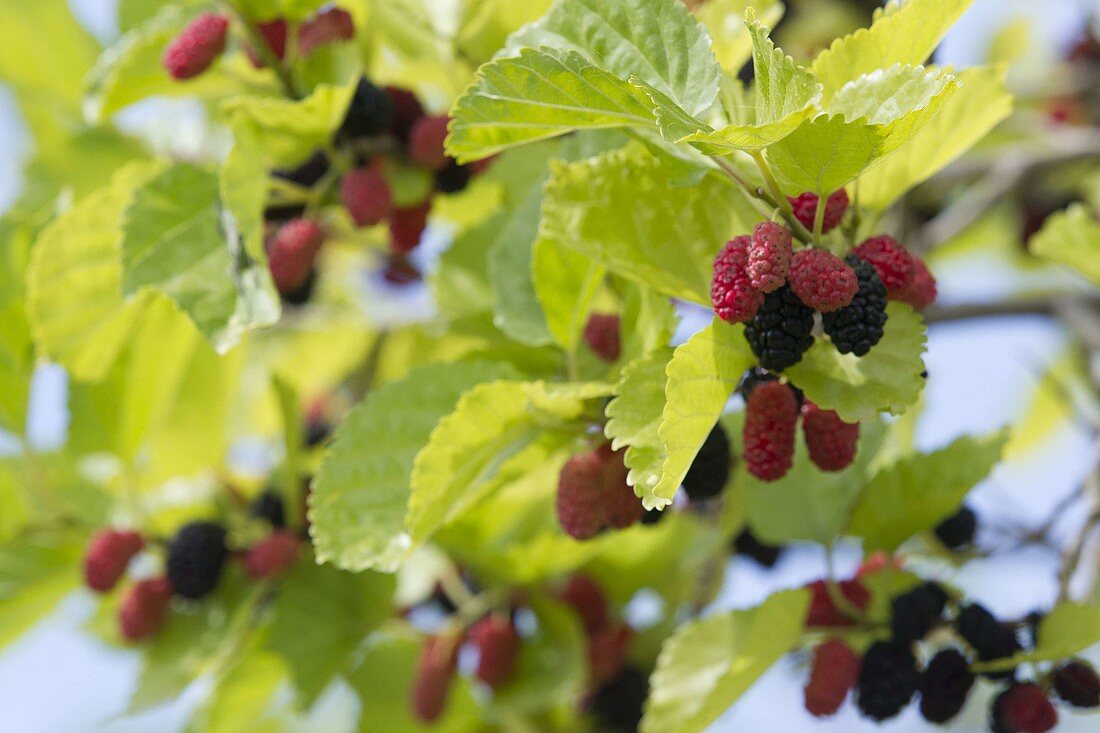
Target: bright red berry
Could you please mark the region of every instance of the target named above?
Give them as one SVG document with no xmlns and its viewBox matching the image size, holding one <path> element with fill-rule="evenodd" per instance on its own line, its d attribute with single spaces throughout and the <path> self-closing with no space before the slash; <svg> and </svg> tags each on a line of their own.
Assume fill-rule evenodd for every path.
<svg viewBox="0 0 1100 733">
<path fill-rule="evenodd" d="M 629 626 L 621 625 L 617 626 L 611 625 L 597 630 L 589 636 L 588 645 L 588 656 L 591 676 L 598 683 L 606 681 L 616 676 L 622 668 L 626 658 L 626 652 L 633 635 L 632 631 Z"/>
<path fill-rule="evenodd" d="M 380 166 L 366 166 L 348 172 L 343 176 L 340 187 L 342 203 L 357 226 L 364 227 L 377 225 L 389 217 L 392 210 L 392 193 Z"/>
<path fill-rule="evenodd" d="M 295 219 L 284 224 L 269 242 L 267 249 L 270 270 L 276 287 L 280 293 L 285 294 L 293 292 L 303 284 L 308 278 L 318 252 L 324 241 L 324 234 L 318 223 L 304 219 Z"/>
<path fill-rule="evenodd" d="M 244 565 L 248 577 L 255 580 L 282 575 L 292 566 L 298 556 L 299 540 L 294 533 L 287 530 L 277 530 L 248 550 L 244 558 Z"/>
<path fill-rule="evenodd" d="M 144 547 L 144 541 L 139 533 L 128 531 L 100 530 L 92 538 L 84 556 L 84 575 L 87 586 L 97 592 L 104 593 L 112 590 L 125 573 L 130 560 Z"/>
<path fill-rule="evenodd" d="M 801 250 L 793 255 L 788 276 L 788 281 L 793 292 L 805 305 L 824 313 L 838 310 L 849 305 L 858 291 L 859 283 L 855 272 L 840 258 L 825 250 L 811 248 Z"/>
<path fill-rule="evenodd" d="M 866 240 L 854 250 L 855 254 L 873 266 L 886 288 L 889 298 L 900 299 L 914 280 L 914 260 L 905 248 L 892 237 L 884 234 Z"/>
<path fill-rule="evenodd" d="M 1057 725 L 1058 715 L 1046 692 L 1036 684 L 1015 684 L 995 698 L 992 707 L 993 728 L 1000 733 L 1046 733 Z"/>
<path fill-rule="evenodd" d="M 923 261 L 920 258 L 913 256 L 913 277 L 911 283 L 899 299 L 919 311 L 923 311 L 934 303 L 938 294 L 937 282 Z"/>
<path fill-rule="evenodd" d="M 390 100 L 394 111 L 391 130 L 400 140 L 407 141 L 413 126 L 426 114 L 424 109 L 415 93 L 409 90 L 392 86 L 388 86 L 383 89 Z"/>
<path fill-rule="evenodd" d="M 807 400 L 801 408 L 803 432 L 811 460 L 822 470 L 833 472 L 842 470 L 851 464 L 857 452 L 860 427 L 858 423 L 849 423 L 842 420 L 835 411 L 822 409 Z"/>
<path fill-rule="evenodd" d="M 824 717 L 834 715 L 843 703 L 849 691 L 857 681 L 861 664 L 861 660 L 849 646 L 839 639 L 829 639 L 816 648 L 811 668 L 811 673 L 804 690 L 804 703 L 807 711 L 816 717 Z"/>
<path fill-rule="evenodd" d="M 605 361 L 614 362 L 619 358 L 621 351 L 620 328 L 620 320 L 618 315 L 594 313 L 589 318 L 584 331 L 584 338 L 590 349 Z"/>
<path fill-rule="evenodd" d="M 426 226 L 431 208 L 430 200 L 416 206 L 404 208 L 395 208 L 390 215 L 389 225 L 391 249 L 398 253 L 406 253 L 411 251 L 419 245 Z"/>
<path fill-rule="evenodd" d="M 597 451 L 602 463 L 601 486 L 601 499 L 604 522 L 606 526 L 616 529 L 624 529 L 640 521 L 645 512 L 643 505 L 627 482 L 628 468 L 624 465 L 625 448 L 612 452 L 610 443 L 604 443 Z"/>
<path fill-rule="evenodd" d="M 410 130 L 408 146 L 408 154 L 412 161 L 418 165 L 434 171 L 440 170 L 447 165 L 448 159 L 444 149 L 444 142 L 447 135 L 450 118 L 445 115 L 423 117 L 415 122 Z"/>
<path fill-rule="evenodd" d="M 298 52 L 303 56 L 307 56 L 316 48 L 321 45 L 354 39 L 355 32 L 354 20 L 348 12 L 340 8 L 330 8 L 301 25 L 298 34 Z"/>
<path fill-rule="evenodd" d="M 135 642 L 142 640 L 156 633 L 163 625 L 172 593 L 172 589 L 167 578 L 161 577 L 137 582 L 127 590 L 121 601 L 118 611 L 119 628 L 123 637 L 128 641 Z"/>
<path fill-rule="evenodd" d="M 711 294 L 714 311 L 720 318 L 731 323 L 750 321 L 757 313 L 764 300 L 764 293 L 753 286 L 749 277 L 747 269 L 749 258 L 748 250 L 751 240 L 750 236 L 740 236 L 727 243 L 714 261 Z"/>
<path fill-rule="evenodd" d="M 496 615 L 491 615 L 483 618 L 472 626 L 468 632 L 468 638 L 478 651 L 478 663 L 475 674 L 477 678 L 492 688 L 497 688 L 511 676 L 518 655 L 520 639 L 514 625 L 510 619 Z"/>
<path fill-rule="evenodd" d="M 595 582 L 587 576 L 576 574 L 571 577 L 559 594 L 560 600 L 575 609 L 581 619 L 586 631 L 589 635 L 608 624 L 609 612 L 607 600 L 603 592 Z"/>
<path fill-rule="evenodd" d="M 799 411 L 795 394 L 789 385 L 776 381 L 761 383 L 750 394 L 747 402 L 743 432 L 744 458 L 747 468 L 752 475 L 763 481 L 774 481 L 785 475 L 792 465 L 796 428 Z"/>
<path fill-rule="evenodd" d="M 285 55 L 288 28 L 285 20 L 281 18 L 270 21 L 256 24 L 256 30 L 278 60 L 283 60 Z M 261 69 L 264 65 L 263 60 L 254 48 L 248 47 L 246 51 L 253 66 Z"/>
<path fill-rule="evenodd" d="M 755 226 L 748 250 L 747 272 L 752 286 L 767 294 L 781 287 L 785 282 L 790 266 L 793 253 L 792 248 L 792 236 L 789 230 L 776 222 L 766 221 Z"/>
<path fill-rule="evenodd" d="M 178 80 L 185 80 L 196 76 L 208 69 L 213 62 L 225 49 L 228 26 L 228 20 L 225 16 L 207 11 L 193 19 L 168 46 L 162 58 L 162 62 L 169 75 Z"/>
<path fill-rule="evenodd" d="M 451 681 L 456 671 L 458 646 L 453 638 L 432 636 L 426 639 L 422 649 L 410 695 L 411 710 L 418 720 L 429 723 L 438 719 L 445 709 Z"/>
<path fill-rule="evenodd" d="M 811 593 L 811 602 L 805 625 L 810 628 L 839 627 L 853 625 L 853 620 L 834 604 L 825 580 L 817 580 L 807 586 Z M 852 606 L 861 611 L 865 610 L 871 599 L 869 592 L 857 578 L 839 582 L 838 587 L 842 595 Z"/>
<path fill-rule="evenodd" d="M 849 198 L 845 189 L 841 188 L 830 195 L 826 201 L 822 230 L 823 233 L 828 232 L 836 227 L 841 221 L 849 205 Z M 806 192 L 797 197 L 787 197 L 792 206 L 794 215 L 808 230 L 813 231 L 819 198 L 817 194 Z"/>
<path fill-rule="evenodd" d="M 560 472 L 556 500 L 556 511 L 558 520 L 563 530 L 572 537 L 579 540 L 589 539 L 597 535 L 604 527 L 602 488 L 603 463 L 596 452 L 575 455 L 567 462 Z"/>
</svg>

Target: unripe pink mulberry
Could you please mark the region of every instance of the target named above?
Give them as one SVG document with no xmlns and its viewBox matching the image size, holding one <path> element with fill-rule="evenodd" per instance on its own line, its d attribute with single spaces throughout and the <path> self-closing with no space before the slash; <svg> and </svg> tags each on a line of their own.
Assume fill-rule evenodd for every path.
<svg viewBox="0 0 1100 733">
<path fill-rule="evenodd" d="M 849 198 L 845 189 L 841 188 L 833 193 L 827 198 L 823 220 L 822 232 L 826 233 L 835 228 L 841 221 L 849 205 Z M 817 194 L 806 192 L 797 197 L 787 197 L 792 206 L 794 215 L 808 230 L 813 231 L 819 198 Z"/>
<path fill-rule="evenodd" d="M 859 283 L 856 274 L 843 260 L 827 251 L 819 249 L 804 249 L 794 254 L 788 278 L 791 289 L 804 304 L 821 312 L 832 312 L 849 305 L 858 291 Z"/>
<path fill-rule="evenodd" d="M 342 203 L 357 226 L 364 227 L 377 225 L 390 216 L 392 208 L 392 195 L 388 182 L 379 166 L 366 166 L 348 172 L 343 176 L 340 187 Z"/>
<path fill-rule="evenodd" d="M 196 76 L 207 70 L 216 58 L 225 50 L 228 25 L 228 20 L 224 15 L 208 12 L 200 15 L 190 22 L 168 46 L 161 61 L 169 75 L 178 80 L 185 80 Z"/>
<path fill-rule="evenodd" d="M 711 294 L 714 311 L 719 317 L 730 323 L 747 322 L 754 318 L 764 300 L 764 293 L 753 286 L 750 280 L 747 269 L 749 256 L 748 252 L 751 236 L 740 236 L 727 243 L 714 261 L 714 272 L 711 289 Z"/>
<path fill-rule="evenodd" d="M 866 240 L 854 250 L 855 254 L 873 266 L 886 288 L 889 299 L 900 299 L 914 280 L 914 260 L 905 248 L 892 237 L 883 234 Z"/>
<path fill-rule="evenodd" d="M 793 254 L 792 245 L 792 236 L 789 230 L 776 222 L 766 221 L 755 226 L 748 250 L 748 259 L 747 270 L 751 284 L 765 293 L 770 293 L 784 285 Z"/>
<path fill-rule="evenodd" d="M 796 429 L 799 410 L 795 394 L 789 385 L 776 381 L 771 381 L 756 386 L 748 397 L 743 430 L 744 458 L 747 468 L 752 475 L 763 481 L 774 481 L 785 475 L 792 465 Z"/>
<path fill-rule="evenodd" d="M 919 311 L 923 311 L 934 303 L 938 294 L 938 290 L 936 281 L 924 262 L 919 257 L 912 257 L 914 271 L 913 278 L 909 286 L 899 299 Z"/>
<path fill-rule="evenodd" d="M 851 464 L 857 452 L 860 427 L 858 423 L 849 423 L 842 420 L 835 411 L 821 409 L 807 400 L 801 408 L 803 432 L 811 460 L 822 470 L 833 472 L 842 470 Z"/>
<path fill-rule="evenodd" d="M 140 534 L 130 531 L 101 530 L 92 537 L 84 557 L 84 575 L 87 586 L 96 592 L 103 593 L 112 590 L 124 574 L 130 561 L 144 547 L 144 541 Z"/>
</svg>

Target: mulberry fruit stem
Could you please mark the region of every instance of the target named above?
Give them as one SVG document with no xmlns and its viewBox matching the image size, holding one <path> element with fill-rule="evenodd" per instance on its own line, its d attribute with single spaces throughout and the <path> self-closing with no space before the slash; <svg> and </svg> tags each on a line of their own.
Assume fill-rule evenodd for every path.
<svg viewBox="0 0 1100 733">
<path fill-rule="evenodd" d="M 756 201 L 765 204 L 767 208 L 758 207 L 764 217 L 771 217 L 775 211 L 779 210 L 795 238 L 803 242 L 809 242 L 812 237 L 811 233 L 794 217 L 792 208 L 784 196 L 779 197 L 787 206 L 787 210 L 783 211 L 782 206 L 769 191 L 755 185 L 748 180 L 726 159 L 720 156 L 712 156 L 712 160 L 725 173 Z"/>
<path fill-rule="evenodd" d="M 828 194 L 818 194 L 818 202 L 815 212 L 814 225 L 812 234 L 814 246 L 820 246 L 824 226 L 824 222 L 827 206 Z"/>
<path fill-rule="evenodd" d="M 817 240 L 795 216 L 790 202 L 782 191 L 762 152 L 756 151 L 751 154 L 763 178 L 769 193 L 773 207 L 778 208 L 783 217 L 788 223 L 788 227 L 797 238 L 806 243 Z M 819 209 L 819 216 L 823 217 L 824 211 L 823 204 Z"/>
<path fill-rule="evenodd" d="M 236 6 L 234 2 L 227 0 L 218 4 L 227 15 L 233 18 L 240 29 L 246 35 L 250 46 L 262 61 L 264 66 L 272 70 L 276 75 L 283 94 L 290 99 L 296 101 L 302 99 L 303 95 L 299 93 L 287 70 L 276 56 L 257 28 Z M 288 46 L 286 58 L 291 60 L 294 49 L 291 39 L 296 37 L 298 29 L 288 26 Z"/>
</svg>

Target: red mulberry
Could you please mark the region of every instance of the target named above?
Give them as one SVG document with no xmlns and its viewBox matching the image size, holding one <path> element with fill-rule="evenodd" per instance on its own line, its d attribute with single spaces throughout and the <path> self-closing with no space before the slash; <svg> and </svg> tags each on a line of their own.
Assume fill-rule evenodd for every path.
<svg viewBox="0 0 1100 733">
<path fill-rule="evenodd" d="M 859 284 L 855 272 L 843 260 L 827 251 L 818 249 L 804 249 L 794 254 L 788 278 L 791 289 L 805 305 L 823 313 L 835 311 L 850 304 L 858 290 Z"/>
<path fill-rule="evenodd" d="M 822 232 L 828 232 L 839 225 L 849 205 L 849 198 L 845 189 L 841 188 L 829 196 L 826 201 Z M 794 215 L 808 230 L 813 231 L 819 198 L 817 194 L 806 192 L 797 197 L 787 197 L 792 206 Z"/>
<path fill-rule="evenodd" d="M 762 481 L 774 481 L 785 475 L 792 465 L 796 427 L 799 412 L 795 394 L 789 385 L 778 382 L 766 382 L 753 389 L 748 400 L 743 431 L 744 459 L 749 472 Z"/>
<path fill-rule="evenodd" d="M 208 12 L 200 15 L 190 22 L 168 46 L 161 61 L 172 78 L 183 80 L 194 77 L 206 71 L 217 57 L 225 50 L 228 25 L 228 19 L 222 15 Z"/>
<path fill-rule="evenodd" d="M 854 250 L 855 254 L 872 265 L 882 281 L 890 298 L 900 299 L 913 282 L 914 274 L 914 260 L 907 250 L 892 237 L 884 234 L 866 240 Z"/>
<path fill-rule="evenodd" d="M 759 290 L 769 293 L 781 287 L 785 282 L 790 266 L 793 253 L 792 248 L 792 237 L 789 230 L 775 222 L 767 221 L 755 226 L 748 250 L 748 259 L 747 270 L 751 284 Z"/>
<path fill-rule="evenodd" d="M 833 472 L 842 470 L 850 465 L 856 456 L 860 431 L 860 424 L 844 422 L 834 411 L 821 409 L 807 400 L 801 408 L 803 433 L 811 460 L 822 470 Z"/>
<path fill-rule="evenodd" d="M 740 236 L 728 242 L 714 261 L 714 272 L 711 289 L 711 294 L 714 311 L 720 318 L 731 323 L 748 321 L 753 318 L 764 301 L 764 293 L 752 286 L 747 270 L 748 258 L 748 248 L 751 238 L 747 236 Z"/>
</svg>

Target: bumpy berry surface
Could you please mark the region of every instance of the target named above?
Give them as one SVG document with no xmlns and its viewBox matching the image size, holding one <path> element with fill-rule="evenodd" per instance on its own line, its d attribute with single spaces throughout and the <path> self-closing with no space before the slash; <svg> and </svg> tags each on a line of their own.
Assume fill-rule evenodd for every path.
<svg viewBox="0 0 1100 733">
<path fill-rule="evenodd" d="M 1057 725 L 1059 715 L 1043 689 L 1036 684 L 1027 684 L 1014 684 L 994 699 L 991 708 L 991 727 L 994 733 L 1045 733 L 1051 730 Z"/>
<path fill-rule="evenodd" d="M 866 240 L 854 250 L 855 254 L 872 265 L 885 287 L 890 298 L 901 298 L 913 281 L 914 273 L 914 260 L 905 248 L 892 237 L 884 234 Z"/>
<path fill-rule="evenodd" d="M 183 597 L 194 600 L 202 598 L 215 588 L 228 555 L 225 527 L 211 522 L 199 521 L 183 525 L 169 544 L 167 562 L 167 575 L 174 592 Z"/>
<path fill-rule="evenodd" d="M 787 280 L 792 290 L 805 305 L 824 313 L 834 311 L 849 305 L 857 292 L 859 283 L 854 271 L 842 260 L 828 251 L 810 248 L 801 250 L 794 254 Z"/>
<path fill-rule="evenodd" d="M 1100 678 L 1094 668 L 1086 662 L 1079 660 L 1072 660 L 1057 667 L 1053 674 L 1053 687 L 1059 698 L 1075 707 L 1082 708 L 1094 708 L 1100 706 Z"/>
<path fill-rule="evenodd" d="M 285 295 L 293 292 L 303 285 L 308 279 L 317 255 L 324 241 L 324 233 L 316 222 L 304 219 L 294 219 L 283 225 L 269 242 L 267 248 L 269 267 L 275 284 L 279 292 Z"/>
<path fill-rule="evenodd" d="M 766 293 L 772 292 L 783 286 L 790 267 L 793 254 L 791 232 L 776 222 L 765 221 L 757 225 L 754 229 L 748 249 L 748 262 L 746 268 L 752 286 Z"/>
<path fill-rule="evenodd" d="M 584 331 L 584 339 L 589 348 L 602 359 L 609 362 L 614 362 L 619 358 L 621 351 L 620 320 L 618 315 L 610 314 L 594 313 L 589 318 Z"/>
<path fill-rule="evenodd" d="M 254 580 L 278 576 L 283 574 L 291 568 L 298 556 L 299 540 L 292 532 L 285 530 L 279 530 L 272 533 L 248 550 L 244 558 L 244 564 L 247 576 Z"/>
<path fill-rule="evenodd" d="M 411 160 L 418 165 L 433 171 L 439 171 L 447 165 L 449 159 L 444 150 L 444 142 L 447 135 L 447 128 L 450 118 L 444 115 L 422 117 L 415 123 L 410 131 L 408 143 L 408 154 Z"/>
<path fill-rule="evenodd" d="M 598 683 L 612 679 L 620 672 L 625 662 L 627 649 L 634 634 L 629 626 L 622 625 L 609 625 L 595 631 L 589 636 L 587 651 L 591 678 Z"/>
<path fill-rule="evenodd" d="M 346 140 L 363 137 L 372 137 L 380 135 L 389 129 L 394 119 L 394 108 L 389 96 L 381 89 L 363 77 L 359 82 L 343 122 L 337 134 L 337 139 Z"/>
<path fill-rule="evenodd" d="M 811 666 L 811 673 L 804 690 L 804 703 L 806 710 L 816 717 L 825 717 L 833 715 L 837 712 L 857 680 L 861 663 L 860 659 L 848 645 L 837 639 L 829 639 L 816 648 Z"/>
<path fill-rule="evenodd" d="M 207 70 L 213 62 L 225 50 L 228 25 L 228 20 L 224 15 L 208 12 L 200 15 L 190 22 L 168 46 L 161 61 L 169 75 L 178 80 L 185 80 L 196 76 Z"/>
<path fill-rule="evenodd" d="M 898 715 L 914 696 L 920 680 L 915 658 L 908 645 L 891 642 L 878 641 L 871 645 L 864 657 L 858 681 L 857 704 L 862 713 L 867 717 L 880 722 Z"/>
<path fill-rule="evenodd" d="M 340 8 L 330 8 L 304 23 L 300 26 L 298 36 L 298 53 L 302 56 L 308 56 L 317 46 L 353 39 L 355 34 L 354 20 L 348 12 Z"/>
<path fill-rule="evenodd" d="M 577 612 L 581 619 L 586 632 L 590 634 L 607 625 L 609 617 L 607 599 L 600 587 L 592 579 L 584 575 L 574 574 L 558 594 L 562 602 L 570 606 Z"/>
<path fill-rule="evenodd" d="M 641 721 L 645 701 L 649 694 L 648 676 L 636 667 L 628 666 L 622 669 L 617 676 L 600 686 L 592 698 L 591 707 L 592 712 L 602 724 L 616 733 L 636 733 Z"/>
<path fill-rule="evenodd" d="M 468 633 L 468 638 L 478 651 L 479 655 L 475 676 L 490 687 L 495 689 L 505 682 L 512 674 L 519 649 L 520 639 L 515 627 L 510 619 L 495 615 L 490 615 L 480 620 L 471 627 Z"/>
<path fill-rule="evenodd" d="M 725 321 L 732 323 L 749 321 L 754 317 L 764 301 L 764 294 L 752 285 L 747 272 L 749 237 L 741 236 L 728 242 L 714 260 L 711 295 L 714 312 Z"/>
<path fill-rule="evenodd" d="M 931 723 L 944 724 L 959 714 L 975 681 L 975 675 L 969 670 L 969 662 L 957 649 L 947 649 L 936 653 L 921 676 L 920 687 L 920 711 L 923 717 Z"/>
<path fill-rule="evenodd" d="M 468 165 L 462 165 L 450 158 L 446 165 L 434 174 L 435 187 L 443 193 L 453 194 L 464 190 L 473 176 L 473 169 Z"/>
<path fill-rule="evenodd" d="M 817 580 L 807 586 L 811 593 L 811 601 L 805 625 L 810 628 L 822 628 L 850 626 L 855 622 L 834 604 L 824 580 Z M 871 599 L 870 593 L 857 578 L 839 582 L 838 587 L 844 598 L 854 607 L 862 611 L 866 609 Z"/>
<path fill-rule="evenodd" d="M 913 278 L 909 286 L 898 299 L 912 306 L 915 310 L 922 311 L 926 309 L 934 303 L 938 294 L 937 282 L 923 261 L 920 258 L 913 256 Z"/>
<path fill-rule="evenodd" d="M 768 382 L 757 387 L 751 394 L 747 403 L 743 430 L 744 460 L 747 468 L 752 475 L 763 481 L 774 481 L 785 475 L 792 465 L 798 414 L 798 407 L 794 392 L 788 385 L 778 382 Z"/>
<path fill-rule="evenodd" d="M 724 428 L 719 421 L 712 429 L 705 440 L 683 480 L 683 488 L 691 501 L 698 501 L 714 497 L 720 494 L 728 481 L 731 469 L 732 455 L 729 437 Z"/>
<path fill-rule="evenodd" d="M 393 203 L 391 191 L 382 170 L 377 166 L 367 166 L 350 171 L 343 176 L 340 187 L 342 203 L 357 226 L 374 226 L 381 223 L 390 215 Z"/>
<path fill-rule="evenodd" d="M 845 260 L 856 274 L 859 282 L 859 290 L 850 305 L 834 312 L 823 314 L 824 331 L 830 336 L 835 347 L 842 353 L 850 353 L 863 357 L 881 340 L 886 322 L 886 289 L 872 266 L 854 255 L 849 255 Z"/>
<path fill-rule="evenodd" d="M 891 604 L 891 630 L 896 641 L 917 641 L 923 639 L 941 619 L 948 597 L 945 591 L 936 583 L 926 582 L 909 591 L 894 598 Z"/>
<path fill-rule="evenodd" d="M 964 506 L 955 514 L 939 524 L 934 531 L 938 539 L 949 549 L 957 550 L 972 543 L 977 529 L 977 516 L 973 510 L 968 507 Z"/>
<path fill-rule="evenodd" d="M 625 448 L 612 452 L 610 443 L 604 443 L 597 451 L 602 463 L 602 488 L 601 499 L 604 525 L 616 529 L 623 529 L 632 525 L 641 520 L 645 510 L 641 502 L 627 482 L 628 469 L 624 462 Z"/>
<path fill-rule="evenodd" d="M 823 233 L 830 231 L 839 225 L 850 203 L 846 190 L 842 188 L 832 193 L 826 200 L 822 229 Z M 819 198 L 817 194 L 806 192 L 797 197 L 787 197 L 792 206 L 794 215 L 808 230 L 813 231 Z"/>
<path fill-rule="evenodd" d="M 600 532 L 604 526 L 602 490 L 602 461 L 596 453 L 585 453 L 572 456 L 560 471 L 555 505 L 559 524 L 565 532 L 575 539 L 582 540 L 590 539 Z"/>
<path fill-rule="evenodd" d="M 411 688 L 410 701 L 412 713 L 420 721 L 429 723 L 438 719 L 445 709 L 451 681 L 455 674 L 457 663 L 457 645 L 453 639 L 433 636 L 426 639 L 419 659 L 415 677 Z"/>
<path fill-rule="evenodd" d="M 954 625 L 958 632 L 974 650 L 981 661 L 989 661 L 1013 656 L 1021 648 L 1014 632 L 1008 627 L 997 620 L 987 609 L 977 604 L 971 604 L 961 610 Z M 1011 676 L 1011 672 L 1005 673 L 986 673 L 990 678 Z"/>
<path fill-rule="evenodd" d="M 419 245 L 426 226 L 431 208 L 430 200 L 416 206 L 394 209 L 389 220 L 390 244 L 393 251 L 399 253 L 408 253 Z"/>
<path fill-rule="evenodd" d="M 153 635 L 163 626 L 170 600 L 172 589 L 167 578 L 155 578 L 139 581 L 129 588 L 123 596 L 118 609 L 118 621 L 121 634 L 127 640 L 133 642 L 140 641 Z"/>
<path fill-rule="evenodd" d="M 781 371 L 799 362 L 805 352 L 813 343 L 813 310 L 802 303 L 789 287 L 785 286 L 767 295 L 754 318 L 746 324 L 743 334 L 763 368 L 773 371 Z"/>
<path fill-rule="evenodd" d="M 805 401 L 801 407 L 803 433 L 810 457 L 814 464 L 824 471 L 839 471 L 849 466 L 854 459 L 858 450 L 860 427 L 858 423 L 847 423 L 840 418 L 835 411 L 821 409 L 811 402 Z"/>
<path fill-rule="evenodd" d="M 406 141 L 413 126 L 425 113 L 424 109 L 415 93 L 409 90 L 388 85 L 384 90 L 390 101 L 393 109 L 392 121 L 390 131 L 401 141 Z"/>
<path fill-rule="evenodd" d="M 783 547 L 767 544 L 762 541 L 746 528 L 736 537 L 732 544 L 733 551 L 737 554 L 750 558 L 763 567 L 770 568 L 775 565 L 783 551 Z"/>
<path fill-rule="evenodd" d="M 144 547 L 144 541 L 139 533 L 129 531 L 100 530 L 92 538 L 86 550 L 84 558 L 84 576 L 86 585 L 95 592 L 104 593 L 112 590 L 125 573 L 130 560 Z"/>
</svg>

